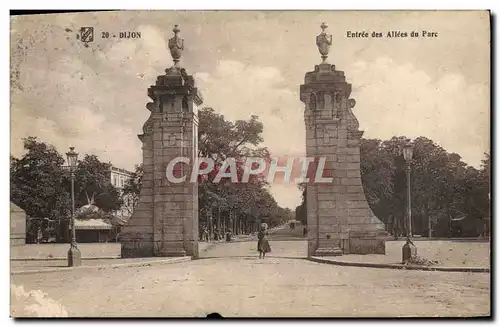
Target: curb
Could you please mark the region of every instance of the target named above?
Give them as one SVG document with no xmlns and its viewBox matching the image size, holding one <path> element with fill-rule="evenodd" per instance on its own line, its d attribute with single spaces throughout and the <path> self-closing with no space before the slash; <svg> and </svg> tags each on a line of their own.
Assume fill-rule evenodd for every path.
<svg viewBox="0 0 500 327">
<path fill-rule="evenodd" d="M 368 263 L 350 262 L 327 259 L 322 258 L 318 257 L 308 257 L 307 259 L 313 262 L 344 266 L 360 267 L 389 269 L 410 270 L 437 271 L 450 272 L 464 272 L 485 273 L 489 273 L 491 268 L 477 267 L 459 267 L 419 266 L 409 266 L 401 264 Z"/>
<path fill-rule="evenodd" d="M 30 270 L 10 272 L 11 275 L 15 275 L 36 274 L 41 273 L 60 272 L 76 270 L 93 269 L 97 270 L 104 269 L 116 268 L 133 267 L 137 267 L 154 265 L 165 264 L 170 264 L 190 261 L 193 259 L 188 256 L 184 257 L 177 257 L 168 259 L 147 261 L 139 262 L 125 263 L 106 265 L 87 266 L 71 267 L 61 267 L 48 269 Z"/>
</svg>

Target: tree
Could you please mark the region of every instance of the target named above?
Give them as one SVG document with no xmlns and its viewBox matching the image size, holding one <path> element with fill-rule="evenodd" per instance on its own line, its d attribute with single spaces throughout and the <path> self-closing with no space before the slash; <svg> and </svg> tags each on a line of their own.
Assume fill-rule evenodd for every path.
<svg viewBox="0 0 500 327">
<path fill-rule="evenodd" d="M 222 162 L 230 152 L 231 148 L 230 143 L 231 143 L 231 139 L 234 133 L 234 125 L 230 122 L 225 120 L 223 115 L 216 114 L 213 108 L 204 108 L 198 112 L 199 121 L 198 132 L 198 157 L 205 157 L 210 158 L 215 161 Z"/>
<path fill-rule="evenodd" d="M 66 236 L 57 232 L 70 217 L 70 196 L 65 184 L 67 173 L 62 167 L 64 160 L 54 147 L 38 140 L 36 137 L 23 138 L 25 155 L 19 159 L 11 156 L 10 163 L 10 181 L 11 201 L 23 209 L 27 215 L 27 228 L 29 236 L 35 239 L 40 229 L 46 238 L 57 236 L 61 241 Z"/>
<path fill-rule="evenodd" d="M 234 123 L 226 120 L 223 115 L 218 114 L 211 108 L 204 108 L 198 112 L 200 123 L 198 128 L 199 156 L 214 159 L 215 166 L 213 170 L 200 179 L 199 188 L 199 213 L 202 220 L 216 207 L 217 212 L 222 211 L 225 215 L 236 219 L 232 224 L 238 225 L 242 223 L 248 228 L 264 217 L 272 217 L 277 220 L 274 215 L 277 211 L 272 212 L 271 209 L 276 207 L 276 203 L 267 190 L 263 191 L 266 183 L 262 176 L 251 175 L 248 183 L 234 183 L 228 178 L 224 178 L 218 183 L 214 183 L 214 179 L 222 168 L 223 161 L 232 157 L 236 163 L 238 182 L 241 182 L 246 158 L 251 157 L 259 157 L 269 162 L 270 155 L 266 147 L 258 147 L 262 141 L 263 124 L 259 121 L 257 116 L 252 116 L 247 120 L 239 120 Z"/>
<path fill-rule="evenodd" d="M 38 141 L 36 137 L 23 138 L 24 144 L 24 149 L 28 152 L 20 159 L 11 156 L 10 179 L 11 177 L 11 201 L 26 211 L 26 214 L 31 217 L 57 219 L 64 219 L 68 217 L 68 211 L 70 207 L 70 198 L 64 183 L 64 180 L 67 174 L 62 167 L 64 160 L 54 147 L 43 142 Z"/>
<path fill-rule="evenodd" d="M 40 141 L 35 137 L 23 138 L 26 154 L 20 159 L 11 156 L 11 165 L 10 169 L 11 181 L 11 201 L 26 211 L 27 216 L 31 219 L 28 223 L 31 233 L 41 228 L 43 233 L 49 233 L 51 237 L 56 236 L 59 241 L 63 241 L 67 236 L 68 221 L 71 216 L 71 187 L 69 170 L 64 167 L 65 160 L 52 145 Z M 86 155 L 78 164 L 75 174 L 75 209 L 87 204 L 89 198 L 94 198 L 97 206 L 105 212 L 109 213 L 120 208 L 121 202 L 120 195 L 110 182 L 110 164 L 101 162 L 95 155 Z"/>
<path fill-rule="evenodd" d="M 491 206 L 490 201 L 490 155 L 485 153 L 479 170 L 468 166 L 464 174 L 459 181 L 457 189 L 461 196 L 460 212 L 467 217 L 460 223 L 460 228 L 463 235 L 466 236 L 480 234 L 484 235 L 489 232 L 489 221 L 491 214 L 490 210 Z M 456 229 L 457 226 L 452 226 Z"/>
<path fill-rule="evenodd" d="M 102 162 L 94 155 L 85 155 L 83 160 L 79 161 L 75 174 L 75 197 L 76 207 L 78 208 L 88 203 L 88 199 L 93 197 L 95 201 L 95 205 L 105 212 L 111 212 L 120 209 L 122 202 L 121 196 L 116 188 L 111 184 L 110 175 L 111 164 Z"/>
<path fill-rule="evenodd" d="M 136 166 L 135 170 L 130 179 L 127 180 L 123 188 L 122 195 L 122 202 L 131 215 L 133 213 L 136 207 L 139 200 L 140 186 L 141 188 L 142 182 L 143 172 L 143 168 L 142 164 Z"/>
<path fill-rule="evenodd" d="M 389 204 L 393 201 L 394 181 L 394 176 L 396 168 L 393 156 L 390 151 L 381 140 L 373 139 L 362 139 L 360 148 L 361 164 L 361 176 L 365 193 L 367 200 L 375 214 L 386 224 L 393 224 L 393 206 Z"/>
<path fill-rule="evenodd" d="M 253 115 L 249 120 L 239 120 L 234 123 L 225 120 L 224 116 L 216 113 L 213 108 L 203 108 L 198 113 L 199 120 L 198 133 L 198 156 L 210 158 L 219 163 L 229 157 L 238 158 L 243 154 L 248 155 L 263 141 L 262 132 L 263 134 L 263 124 L 259 121 L 257 116 Z"/>
<path fill-rule="evenodd" d="M 302 193 L 302 201 L 301 205 L 297 206 L 295 210 L 295 219 L 301 222 L 302 224 L 307 225 L 307 197 L 306 184 L 302 183 L 298 185 L 300 191 L 301 189 Z"/>
<path fill-rule="evenodd" d="M 464 163 L 458 154 L 450 153 L 428 138 L 420 137 L 413 140 L 414 153 L 411 165 L 411 184 L 413 233 L 427 236 L 431 225 L 432 236 L 477 236 L 488 228 L 487 220 L 490 215 L 490 208 L 488 196 L 490 189 L 490 156 L 486 153 L 479 170 Z M 410 140 L 403 136 L 384 140 L 362 139 L 360 150 L 361 158 L 361 175 L 366 198 L 374 213 L 385 223 L 402 231 L 406 230 L 407 183 L 406 176 L 406 163 L 402 154 L 402 149 Z M 302 204 L 296 208 L 296 219 L 306 221 L 306 200 L 304 192 Z"/>
</svg>

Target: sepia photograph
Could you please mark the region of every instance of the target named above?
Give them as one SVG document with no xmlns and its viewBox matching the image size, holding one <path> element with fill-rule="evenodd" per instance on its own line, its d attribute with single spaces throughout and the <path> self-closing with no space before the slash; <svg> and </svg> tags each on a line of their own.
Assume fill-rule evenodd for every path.
<svg viewBox="0 0 500 327">
<path fill-rule="evenodd" d="M 382 11 L 292 10 L 115 10 L 10 15 L 10 317 L 16 318 L 491 318 L 491 239 L 492 235 L 491 146 L 491 13 L 487 10 Z"/>
</svg>

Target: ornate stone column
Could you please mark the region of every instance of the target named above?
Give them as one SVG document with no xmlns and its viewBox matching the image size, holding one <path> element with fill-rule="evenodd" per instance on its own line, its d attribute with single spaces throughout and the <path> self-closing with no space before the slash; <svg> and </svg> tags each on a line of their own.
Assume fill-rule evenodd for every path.
<svg viewBox="0 0 500 327">
<path fill-rule="evenodd" d="M 385 253 L 385 229 L 383 223 L 375 216 L 367 203 L 362 184 L 360 170 L 360 141 L 363 131 L 359 131 L 359 124 L 352 110 L 356 102 L 350 98 L 351 84 L 347 83 L 344 72 L 336 70 L 335 66 L 327 62 L 329 48 L 332 43 L 332 37 L 325 32 L 327 26 L 323 22 L 321 34 L 317 36 L 317 46 L 322 56 L 322 63 L 315 66 L 314 71 L 306 72 L 304 84 L 300 86 L 300 100 L 305 103 L 306 145 L 306 153 L 308 157 L 325 158 L 325 172 L 322 176 L 332 178 L 331 182 L 325 183 L 310 182 L 307 186 L 307 220 L 309 229 L 308 240 L 308 255 L 338 255 L 350 253 Z"/>
<path fill-rule="evenodd" d="M 172 67 L 165 70 L 165 75 L 158 76 L 155 84 L 148 89 L 148 95 L 153 101 L 145 106 L 151 113 L 143 128 L 143 133 L 139 137 L 143 144 L 143 177 L 138 206 L 122 232 L 120 240 L 122 244 L 122 257 L 161 256 L 178 256 L 187 255 L 198 257 L 198 184 L 190 182 L 191 171 L 197 155 L 197 129 L 198 125 L 197 106 L 202 105 L 202 99 L 193 79 L 178 63 L 184 47 L 184 40 L 178 36 L 179 30 L 176 25 L 174 29 L 174 37 L 169 40 L 169 47 L 174 63 Z M 174 173 L 176 177 L 187 176 L 183 183 L 175 183 L 168 179 L 166 172 L 168 163 L 178 157 L 188 157 L 191 163 L 175 165 Z"/>
</svg>

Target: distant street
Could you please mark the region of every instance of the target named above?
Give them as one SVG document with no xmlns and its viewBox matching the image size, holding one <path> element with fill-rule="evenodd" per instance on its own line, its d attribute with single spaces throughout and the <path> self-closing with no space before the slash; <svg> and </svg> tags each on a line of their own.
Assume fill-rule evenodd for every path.
<svg viewBox="0 0 500 327">
<path fill-rule="evenodd" d="M 305 256 L 306 241 L 272 241 L 272 254 L 264 259 L 258 259 L 255 242 L 221 243 L 207 247 L 200 260 L 174 264 L 143 267 L 90 270 L 12 276 L 11 283 L 18 286 L 23 285 L 25 290 L 40 290 L 47 293 L 49 298 L 58 302 L 73 317 L 161 317 L 184 316 L 203 317 L 212 312 L 217 312 L 224 316 L 266 317 L 289 316 L 463 316 L 487 315 L 490 311 L 489 286 L 489 274 L 432 272 L 346 267 L 315 263 L 299 258 Z"/>
</svg>

